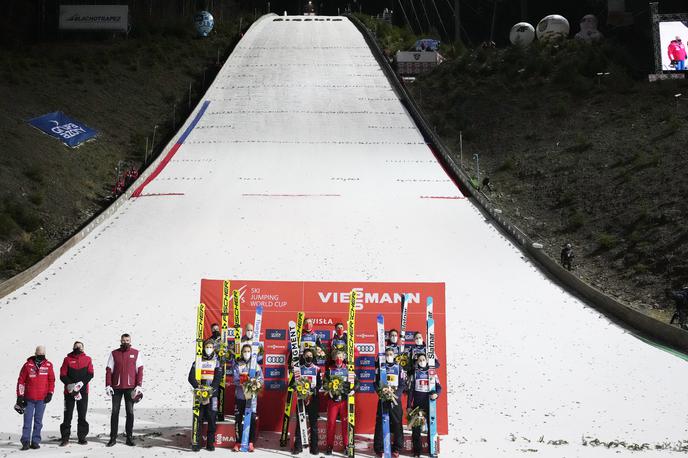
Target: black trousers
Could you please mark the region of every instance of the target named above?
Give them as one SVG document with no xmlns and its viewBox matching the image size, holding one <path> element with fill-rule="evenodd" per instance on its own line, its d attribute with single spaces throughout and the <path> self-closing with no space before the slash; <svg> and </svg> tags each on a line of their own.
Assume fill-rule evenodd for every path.
<svg viewBox="0 0 688 458">
<path fill-rule="evenodd" d="M 124 398 L 126 414 L 126 418 L 125 431 L 128 438 L 131 438 L 133 434 L 134 412 L 134 404 L 131 395 L 134 389 L 116 389 L 112 398 L 111 430 L 110 435 L 110 439 L 115 439 L 117 435 L 118 429 L 119 415 L 122 398 Z"/>
<path fill-rule="evenodd" d="M 203 423 L 207 421 L 208 425 L 206 446 L 215 444 L 217 412 L 217 398 L 211 398 L 210 402 L 204 405 L 200 404 L 199 421 L 199 427 L 194 438 L 193 443 L 201 445 L 201 427 Z"/>
<path fill-rule="evenodd" d="M 305 405 L 308 421 L 307 420 L 310 436 L 309 445 L 310 451 L 313 455 L 319 453 L 318 438 L 318 430 L 317 423 L 319 416 L 319 403 L 317 395 L 312 396 L 308 405 Z M 302 446 L 300 428 L 298 420 L 298 413 L 297 416 L 294 445 L 295 449 L 300 449 Z M 295 392 L 293 396 L 297 396 Z"/>
<path fill-rule="evenodd" d="M 86 416 L 88 404 L 88 395 L 85 388 L 81 394 L 82 398 L 77 402 L 72 394 L 64 394 L 64 418 L 63 423 L 60 425 L 61 439 L 69 439 L 71 430 L 71 424 L 73 416 L 74 407 L 76 406 L 78 418 L 77 427 L 77 438 L 80 440 L 84 440 L 88 434 L 89 430 L 89 425 L 86 420 Z"/>
<path fill-rule="evenodd" d="M 385 408 L 389 414 L 390 424 L 391 443 L 392 447 L 392 452 L 400 452 L 403 448 L 402 409 L 399 404 L 394 405 L 389 401 L 385 401 Z M 374 438 L 374 451 L 381 454 L 384 450 L 384 439 L 382 429 L 382 402 L 378 399 Z"/>
<path fill-rule="evenodd" d="M 421 432 L 422 426 L 416 426 L 412 428 L 412 437 L 413 451 L 414 455 L 420 455 L 422 450 L 421 443 Z M 429 421 L 429 405 L 428 404 L 420 406 L 424 413 L 426 421 Z"/>
<path fill-rule="evenodd" d="M 242 440 L 244 415 L 247 401 L 242 399 L 236 399 L 235 406 L 235 420 L 236 442 L 237 444 L 241 444 Z M 249 438 L 249 443 L 255 443 L 256 421 L 256 412 L 252 412 L 250 423 Z"/>
</svg>

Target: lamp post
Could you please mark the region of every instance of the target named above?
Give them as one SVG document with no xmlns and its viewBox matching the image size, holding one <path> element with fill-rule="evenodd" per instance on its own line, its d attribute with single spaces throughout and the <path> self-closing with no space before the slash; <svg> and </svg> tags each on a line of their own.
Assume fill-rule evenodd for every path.
<svg viewBox="0 0 688 458">
<path fill-rule="evenodd" d="M 477 153 L 472 156 L 475 158 L 476 164 L 476 170 L 477 182 L 477 186 L 481 185 L 480 184 L 480 178 L 479 159 L 479 154 Z"/>
</svg>

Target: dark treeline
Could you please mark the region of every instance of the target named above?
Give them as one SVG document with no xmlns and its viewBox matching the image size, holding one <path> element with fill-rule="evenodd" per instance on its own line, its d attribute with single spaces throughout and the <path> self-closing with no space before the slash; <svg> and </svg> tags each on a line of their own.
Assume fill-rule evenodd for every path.
<svg viewBox="0 0 688 458">
<path fill-rule="evenodd" d="M 476 46 L 491 39 L 499 45 L 507 44 L 509 28 L 515 23 L 524 20 L 536 25 L 541 18 L 549 14 L 561 14 L 568 18 L 573 32 L 577 31 L 579 19 L 586 14 L 593 13 L 600 19 L 600 29 L 605 35 L 622 39 L 632 46 L 650 46 L 649 0 L 626 0 L 626 9 L 633 14 L 635 21 L 633 26 L 612 28 L 606 26 L 607 0 L 352 0 L 312 0 L 319 14 L 332 15 L 348 11 L 379 15 L 385 8 L 394 12 L 394 24 L 402 26 L 407 24 L 416 34 L 433 36 L 447 42 L 456 39 L 455 12 L 458 5 L 461 27 L 460 38 L 467 46 Z M 129 4 L 132 27 L 173 22 L 189 22 L 194 12 L 201 9 L 210 10 L 219 24 L 231 15 L 244 14 L 259 15 L 269 11 L 279 14 L 302 14 L 307 0 L 66 0 L 3 0 L 3 14 L 0 18 L 0 39 L 4 44 L 57 37 L 59 4 Z M 688 12 L 685 0 L 660 0 L 660 13 Z"/>
</svg>

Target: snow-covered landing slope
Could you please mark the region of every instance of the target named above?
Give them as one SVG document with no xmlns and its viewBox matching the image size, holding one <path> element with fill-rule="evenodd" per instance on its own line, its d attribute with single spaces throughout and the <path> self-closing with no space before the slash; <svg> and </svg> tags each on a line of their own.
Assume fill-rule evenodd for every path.
<svg viewBox="0 0 688 458">
<path fill-rule="evenodd" d="M 123 444 L 107 450 L 94 436 L 107 437 L 110 403 L 103 393 L 104 367 L 109 350 L 117 346 L 120 333 L 132 333 L 133 344 L 145 354 L 145 400 L 136 407 L 139 443 L 156 447 L 135 449 L 135 455 L 179 454 L 177 433 L 189 428 L 190 399 L 186 378 L 193 351 L 194 315 L 201 278 L 316 280 L 446 281 L 448 335 L 448 389 L 451 433 L 442 443 L 443 456 L 514 456 L 536 449 L 538 456 L 610 456 L 626 450 L 582 445 L 581 437 L 651 444 L 680 440 L 685 436 L 686 406 L 680 388 L 688 376 L 685 362 L 635 339 L 551 283 L 472 207 L 445 175 L 388 84 L 360 34 L 348 20 L 278 21 L 271 15 L 255 23 L 232 54 L 204 99 L 210 102 L 195 128 L 158 176 L 114 216 L 34 280 L 0 302 L 4 349 L 0 354 L 2 390 L 0 396 L 0 436 L 12 438 L 0 450 L 15 450 L 21 418 L 12 411 L 14 388 L 20 365 L 38 343 L 47 345 L 49 358 L 58 366 L 74 340 L 83 340 L 97 367 L 90 404 L 91 444 L 86 447 L 70 446 L 69 451 L 91 456 L 132 454 Z M 61 395 L 57 395 L 46 414 L 44 436 L 56 436 L 61 415 Z M 49 443 L 40 451 L 45 455 L 65 453 Z M 162 433 L 162 437 L 141 436 L 144 432 Z M 262 451 L 255 456 L 273 456 L 276 452 Z M 546 442 L 563 440 L 569 444 L 555 445 Z"/>
</svg>

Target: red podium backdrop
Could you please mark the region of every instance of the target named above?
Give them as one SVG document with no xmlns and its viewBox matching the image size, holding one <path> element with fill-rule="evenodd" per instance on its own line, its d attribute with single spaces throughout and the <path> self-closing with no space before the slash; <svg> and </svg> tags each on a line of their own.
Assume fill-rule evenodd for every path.
<svg viewBox="0 0 688 458">
<path fill-rule="evenodd" d="M 358 295 L 356 318 L 356 372 L 361 384 L 356 396 L 356 432 L 360 434 L 373 434 L 377 399 L 374 388 L 376 357 L 376 320 L 379 313 L 384 314 L 386 330 L 400 327 L 400 298 L 403 293 L 409 293 L 408 318 L 406 344 L 412 344 L 414 332 L 421 331 L 426 341 L 426 298 L 433 297 L 437 356 L 440 363 L 438 371 L 441 385 L 446 386 L 445 285 L 441 283 L 317 282 L 230 280 L 230 290 L 239 290 L 241 298 L 241 324 L 253 323 L 257 305 L 263 304 L 263 320 L 260 338 L 265 352 L 262 368 L 265 376 L 265 388 L 258 400 L 258 414 L 260 418 L 260 429 L 266 431 L 280 431 L 287 384 L 288 324 L 290 320 L 296 321 L 297 312 L 304 311 L 307 318 L 313 318 L 315 331 L 328 346 L 337 321 L 346 324 L 350 290 L 356 290 Z M 221 315 L 223 281 L 203 279 L 201 285 L 201 302 L 206 303 L 205 337 L 209 337 L 211 323 L 221 323 Z M 437 400 L 438 433 L 444 436 L 448 433 L 446 392 Z M 228 372 L 225 414 L 233 415 L 234 387 Z M 230 296 L 229 327 L 233 326 L 232 302 Z M 324 394 L 320 401 L 320 410 L 325 411 L 326 401 Z M 406 413 L 406 396 L 401 402 Z"/>
</svg>

